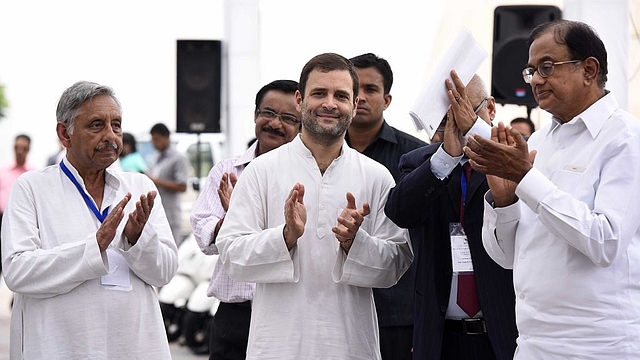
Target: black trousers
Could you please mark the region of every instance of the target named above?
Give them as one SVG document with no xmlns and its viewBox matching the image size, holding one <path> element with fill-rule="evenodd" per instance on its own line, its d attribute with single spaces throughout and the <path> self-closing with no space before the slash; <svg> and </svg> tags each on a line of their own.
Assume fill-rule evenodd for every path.
<svg viewBox="0 0 640 360">
<path fill-rule="evenodd" d="M 249 329 L 251 314 L 251 303 L 248 301 L 241 303 L 225 303 L 221 302 L 214 317 L 210 334 L 210 353 L 209 360 L 245 360 L 249 333 Z"/>
<path fill-rule="evenodd" d="M 466 334 L 459 332 L 449 330 L 445 328 L 443 335 L 443 339 L 441 353 L 441 360 L 488 360 L 497 359 L 494 353 L 487 333 L 481 334 Z"/>
<path fill-rule="evenodd" d="M 382 360 L 412 360 L 413 334 L 413 326 L 391 326 L 387 327 L 379 327 L 380 339 L 380 345 Z"/>
</svg>

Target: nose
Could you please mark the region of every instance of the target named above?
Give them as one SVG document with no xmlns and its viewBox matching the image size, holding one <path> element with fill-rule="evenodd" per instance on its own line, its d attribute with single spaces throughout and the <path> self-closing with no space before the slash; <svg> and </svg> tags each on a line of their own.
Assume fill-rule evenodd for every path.
<svg viewBox="0 0 640 360">
<path fill-rule="evenodd" d="M 280 115 L 276 115 L 275 117 L 269 120 L 268 125 L 272 128 L 276 129 L 282 127 L 282 121 Z"/>
<path fill-rule="evenodd" d="M 104 129 L 104 133 L 105 140 L 109 140 L 111 142 L 115 141 L 115 139 L 120 135 L 117 135 L 121 133 L 119 129 L 114 129 L 113 125 L 109 123 L 107 123 Z"/>
<path fill-rule="evenodd" d="M 545 78 L 541 76 L 537 70 L 535 71 L 534 71 L 531 79 L 530 84 L 532 88 L 536 86 L 535 85 L 542 83 L 543 83 L 547 80 Z"/>
<path fill-rule="evenodd" d="M 323 103 L 323 107 L 329 110 L 332 110 L 337 108 L 337 104 L 335 102 L 333 97 L 330 96 L 329 95 Z"/>
</svg>

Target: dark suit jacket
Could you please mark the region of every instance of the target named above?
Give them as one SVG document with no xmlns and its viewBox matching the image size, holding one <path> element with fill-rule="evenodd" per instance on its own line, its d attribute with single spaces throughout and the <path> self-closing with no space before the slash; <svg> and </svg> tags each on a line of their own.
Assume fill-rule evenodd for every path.
<svg viewBox="0 0 640 360">
<path fill-rule="evenodd" d="M 414 332 L 414 359 L 440 359 L 444 322 L 451 289 L 452 272 L 449 222 L 459 222 L 461 189 L 460 182 L 462 170 L 459 164 L 449 177 L 441 181 L 431 172 L 430 157 L 440 147 L 440 143 L 420 148 L 403 155 L 400 161 L 401 179 L 390 193 L 385 209 L 387 216 L 399 226 L 410 229 L 412 243 L 421 242 L 417 260 L 417 272 L 415 286 Z M 482 244 L 483 198 L 488 188 L 485 175 L 474 171 L 467 185 L 467 199 L 463 224 L 469 243 L 481 307 L 488 329 L 488 333 L 494 352 L 498 359 L 512 359 L 516 347 L 515 302 L 511 270 L 505 270 L 494 262 L 487 254 Z"/>
</svg>

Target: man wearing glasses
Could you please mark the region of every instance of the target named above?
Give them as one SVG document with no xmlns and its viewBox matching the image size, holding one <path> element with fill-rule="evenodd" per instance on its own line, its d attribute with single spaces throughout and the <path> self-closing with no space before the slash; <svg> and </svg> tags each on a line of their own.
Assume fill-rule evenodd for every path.
<svg viewBox="0 0 640 360">
<path fill-rule="evenodd" d="M 514 296 L 511 271 L 503 269 L 489 257 L 482 245 L 483 195 L 488 189 L 485 175 L 472 171 L 462 151 L 466 136 L 476 133 L 489 137 L 496 109 L 495 99 L 488 95 L 484 82 L 475 74 L 466 87 L 453 70 L 451 74 L 454 84 L 447 80 L 450 108 L 437 134 L 439 141 L 403 155 L 400 160 L 401 179 L 390 193 L 385 210 L 390 219 L 400 226 L 409 228 L 413 243 L 419 246 L 415 287 L 414 343 L 413 358 L 423 360 L 458 359 L 463 360 L 512 359 L 516 345 L 517 330 L 515 324 Z"/>
<path fill-rule="evenodd" d="M 295 93 L 298 88 L 298 82 L 290 80 L 276 80 L 262 87 L 256 95 L 254 116 L 256 140 L 244 154 L 220 162 L 210 171 L 205 185 L 193 208 L 191 215 L 191 224 L 194 235 L 203 253 L 210 255 L 218 254 L 219 250 L 216 244 L 216 238 L 227 212 L 232 189 L 246 166 L 255 158 L 293 140 L 300 131 L 300 113 L 296 108 Z M 232 280 L 218 259 L 207 293 L 219 299 L 220 304 L 214 318 L 210 334 L 210 360 L 245 359 L 251 314 L 251 304 L 256 284 Z"/>
<path fill-rule="evenodd" d="M 539 106 L 553 115 L 552 122 L 532 135 L 526 143 L 518 132 L 501 124 L 493 130 L 491 141 L 473 136 L 464 151 L 475 169 L 488 175 L 490 190 L 485 196 L 484 246 L 495 261 L 505 268 L 513 268 L 519 336 L 515 359 L 636 359 L 640 353 L 640 288 L 638 284 L 640 256 L 640 174 L 637 168 L 640 151 L 640 121 L 619 107 L 614 95 L 604 88 L 607 78 L 607 53 L 603 43 L 591 27 L 581 22 L 561 20 L 541 25 L 533 30 L 529 38 L 529 65 L 523 72 L 525 82 L 529 83 Z"/>
</svg>

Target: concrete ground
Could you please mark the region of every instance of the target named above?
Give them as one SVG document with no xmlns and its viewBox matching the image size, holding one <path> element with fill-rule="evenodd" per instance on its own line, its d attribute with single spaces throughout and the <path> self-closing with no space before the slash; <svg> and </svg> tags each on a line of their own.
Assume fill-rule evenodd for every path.
<svg viewBox="0 0 640 360">
<path fill-rule="evenodd" d="M 9 360 L 9 327 L 11 312 L 10 306 L 13 293 L 7 287 L 2 279 L 0 279 L 1 284 L 0 285 L 0 360 Z M 170 344 L 171 351 L 173 360 L 204 360 L 208 359 L 208 355 L 196 355 L 190 352 L 188 348 L 182 346 L 177 342 L 175 342 Z"/>
</svg>

